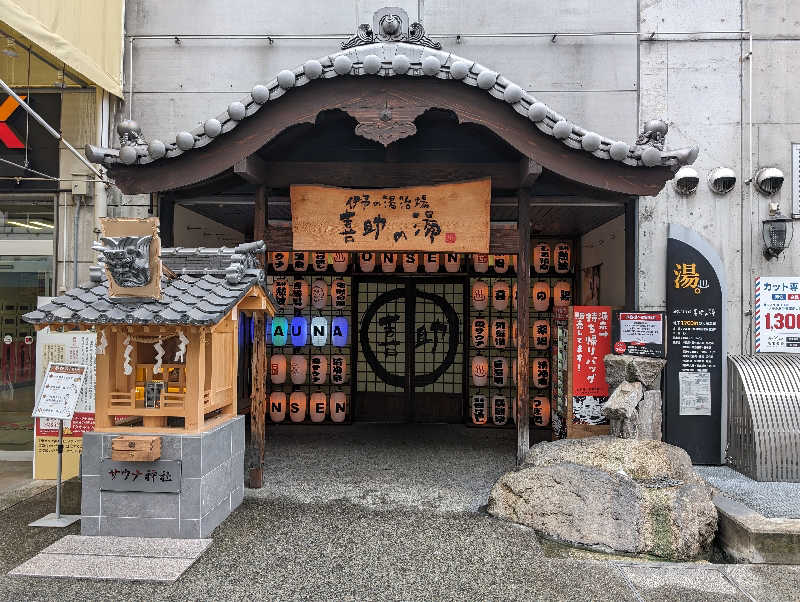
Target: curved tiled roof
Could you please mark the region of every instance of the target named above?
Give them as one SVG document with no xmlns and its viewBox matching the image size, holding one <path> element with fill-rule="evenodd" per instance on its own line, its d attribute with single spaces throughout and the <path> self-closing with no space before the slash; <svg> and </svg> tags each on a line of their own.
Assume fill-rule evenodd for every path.
<svg viewBox="0 0 800 602">
<path fill-rule="evenodd" d="M 445 51 L 405 42 L 383 41 L 348 48 L 321 58 L 308 61 L 292 70 L 282 70 L 270 82 L 256 85 L 248 95 L 238 101 L 231 102 L 225 111 L 192 130 L 179 132 L 173 141 L 152 140 L 147 144 L 134 122 L 122 122 L 119 129 L 123 141 L 120 149 L 100 148 L 88 145 L 85 153 L 91 161 L 108 165 L 145 165 L 168 160 L 207 146 L 280 97 L 317 79 L 322 80 L 345 76 L 366 77 L 409 77 L 454 80 L 476 88 L 513 107 L 520 117 L 520 127 L 535 127 L 541 132 L 558 140 L 567 147 L 591 154 L 595 157 L 637 167 L 676 167 L 694 162 L 698 152 L 697 146 L 673 150 L 661 150 L 667 125 L 660 122 L 651 122 L 645 126 L 645 131 L 634 144 L 605 137 L 576 125 L 501 74 L 476 62 Z"/>
</svg>

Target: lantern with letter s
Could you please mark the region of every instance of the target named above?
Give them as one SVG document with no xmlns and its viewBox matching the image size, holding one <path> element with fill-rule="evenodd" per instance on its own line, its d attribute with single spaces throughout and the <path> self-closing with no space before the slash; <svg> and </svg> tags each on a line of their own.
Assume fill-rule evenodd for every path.
<svg viewBox="0 0 800 602">
<path fill-rule="evenodd" d="M 292 302 L 295 309 L 303 309 L 308 306 L 309 300 L 309 287 L 307 282 L 303 279 L 295 279 L 292 284 Z"/>
<path fill-rule="evenodd" d="M 396 268 L 396 254 L 392 253 L 381 253 L 381 268 L 384 273 L 391 273 L 395 272 Z"/>
<path fill-rule="evenodd" d="M 346 418 L 347 400 L 345 393 L 338 391 L 331 394 L 330 399 L 330 415 L 333 422 L 338 423 L 344 422 Z"/>
<path fill-rule="evenodd" d="M 494 395 L 491 399 L 491 415 L 493 424 L 500 426 L 507 424 L 509 411 L 509 403 L 507 398 L 502 395 Z"/>
<path fill-rule="evenodd" d="M 293 391 L 289 398 L 289 408 L 290 418 L 292 422 L 302 422 L 305 420 L 307 407 L 307 400 L 306 393 L 302 391 Z"/>
<path fill-rule="evenodd" d="M 313 355 L 310 361 L 311 383 L 315 385 L 322 385 L 326 383 L 327 379 L 327 358 L 322 355 Z"/>
<path fill-rule="evenodd" d="M 286 278 L 276 278 L 273 282 L 273 295 L 279 308 L 285 308 L 289 301 L 289 285 Z"/>
<path fill-rule="evenodd" d="M 488 358 L 481 356 L 474 356 L 471 361 L 471 368 L 473 384 L 478 387 L 486 386 L 488 382 Z"/>
<path fill-rule="evenodd" d="M 544 350 L 548 348 L 550 344 L 550 323 L 546 320 L 537 320 L 533 322 L 532 331 L 533 347 L 538 350 Z"/>
<path fill-rule="evenodd" d="M 309 412 L 311 421 L 316 423 L 323 422 L 326 416 L 326 411 L 327 401 L 325 393 L 317 391 L 310 395 L 309 404 Z"/>
<path fill-rule="evenodd" d="M 550 419 L 551 407 L 549 398 L 546 396 L 535 396 L 531 401 L 530 417 L 533 421 L 535 426 L 544 427 L 548 426 L 550 423 Z"/>
<path fill-rule="evenodd" d="M 286 393 L 279 391 L 273 391 L 270 395 L 269 401 L 270 409 L 269 413 L 271 421 L 275 423 L 283 422 L 285 420 L 287 404 L 287 398 Z"/>
<path fill-rule="evenodd" d="M 440 261 L 438 253 L 424 253 L 424 268 L 426 273 L 433 273 L 438 272 L 439 268 L 439 261 Z"/>
<path fill-rule="evenodd" d="M 548 282 L 539 280 L 535 282 L 531 288 L 532 292 L 532 299 L 534 311 L 541 312 L 548 311 L 550 304 L 550 286 Z"/>
<path fill-rule="evenodd" d="M 331 382 L 336 385 L 343 385 L 347 380 L 347 366 L 346 357 L 343 355 L 333 355 L 331 358 Z"/>
<path fill-rule="evenodd" d="M 317 279 L 312 283 L 311 294 L 311 298 L 312 306 L 316 309 L 323 309 L 327 304 L 327 285 L 325 281 L 321 279 Z"/>
<path fill-rule="evenodd" d="M 333 254 L 333 263 L 334 271 L 338 273 L 343 273 L 347 270 L 349 262 L 349 253 L 345 252 L 338 252 Z"/>
<path fill-rule="evenodd" d="M 317 272 L 323 272 L 327 270 L 328 265 L 326 252 L 317 251 L 313 253 L 312 261 L 313 269 Z"/>
<path fill-rule="evenodd" d="M 502 280 L 498 280 L 493 282 L 492 291 L 492 304 L 494 309 L 498 311 L 505 311 L 508 307 L 509 304 L 510 288 L 508 283 Z"/>
<path fill-rule="evenodd" d="M 418 255 L 415 253 L 403 253 L 402 256 L 402 266 L 404 272 L 417 272 L 419 263 L 418 260 Z"/>
<path fill-rule="evenodd" d="M 361 271 L 367 273 L 371 273 L 375 269 L 376 263 L 376 254 L 372 252 L 363 252 L 359 254 L 359 266 Z"/>
<path fill-rule="evenodd" d="M 286 317 L 277 316 L 272 319 L 271 337 L 272 345 L 281 347 L 286 345 L 288 332 L 288 321 Z"/>
<path fill-rule="evenodd" d="M 476 253 L 472 255 L 473 263 L 473 267 L 475 272 L 482 273 L 486 273 L 488 270 L 489 257 L 488 254 Z"/>
<path fill-rule="evenodd" d="M 549 273 L 551 263 L 551 251 L 550 246 L 546 243 L 543 242 L 536 245 L 533 250 L 533 261 L 534 271 L 539 274 Z"/>
<path fill-rule="evenodd" d="M 328 336 L 328 321 L 325 317 L 317 316 L 311 319 L 311 335 L 312 345 L 319 347 L 325 346 L 327 344 Z"/>
<path fill-rule="evenodd" d="M 537 357 L 531 362 L 532 377 L 533 383 L 536 388 L 543 389 L 549 387 L 550 381 L 550 363 L 548 358 Z"/>
<path fill-rule="evenodd" d="M 288 268 L 289 262 L 288 257 L 288 253 L 284 252 L 280 252 L 276 251 L 271 254 L 273 269 L 277 272 L 285 272 Z"/>
<path fill-rule="evenodd" d="M 560 242 L 554 246 L 555 263 L 554 267 L 556 273 L 563 274 L 570 272 L 571 264 L 571 247 L 569 243 L 565 242 Z"/>
<path fill-rule="evenodd" d="M 347 303 L 347 283 L 342 279 L 334 279 L 331 284 L 331 292 L 332 306 L 337 309 L 342 309 L 346 307 Z"/>
<path fill-rule="evenodd" d="M 494 255 L 494 272 L 500 274 L 504 274 L 508 271 L 509 265 L 509 255 Z"/>
<path fill-rule="evenodd" d="M 472 286 L 471 296 L 473 308 L 479 311 L 482 311 L 486 309 L 488 305 L 489 288 L 487 283 L 481 280 L 477 280 Z"/>
<path fill-rule="evenodd" d="M 286 382 L 287 364 L 286 357 L 281 354 L 275 354 L 270 357 L 270 379 L 273 384 L 282 384 Z"/>
<path fill-rule="evenodd" d="M 290 337 L 292 346 L 297 347 L 301 347 L 306 345 L 308 340 L 308 323 L 306 318 L 302 316 L 295 316 L 292 320 L 290 330 Z"/>
<path fill-rule="evenodd" d="M 302 355 L 291 355 L 289 363 L 290 376 L 292 384 L 299 385 L 305 383 L 307 371 L 307 358 Z"/>
<path fill-rule="evenodd" d="M 337 347 L 342 347 L 347 345 L 348 337 L 348 322 L 347 318 L 340 316 L 332 318 L 331 335 L 332 344 Z"/>
<path fill-rule="evenodd" d="M 460 271 L 461 263 L 461 259 L 459 254 L 455 253 L 445 253 L 445 268 L 448 273 L 455 273 Z"/>
<path fill-rule="evenodd" d="M 495 348 L 505 348 L 508 343 L 508 320 L 504 318 L 499 318 L 492 321 L 492 332 L 493 344 Z"/>
<path fill-rule="evenodd" d="M 292 263 L 294 271 L 298 272 L 305 272 L 307 269 L 309 261 L 309 253 L 305 252 L 292 252 Z"/>
<path fill-rule="evenodd" d="M 491 363 L 492 365 L 491 384 L 496 387 L 505 387 L 507 379 L 507 362 L 505 358 L 493 358 Z"/>
<path fill-rule="evenodd" d="M 553 292 L 553 303 L 555 307 L 565 307 L 571 305 L 572 301 L 572 290 L 570 282 L 563 280 L 558 282 L 554 285 Z"/>
<path fill-rule="evenodd" d="M 487 403 L 485 395 L 473 395 L 471 399 L 470 408 L 471 417 L 473 424 L 479 425 L 483 425 L 487 423 Z"/>
</svg>

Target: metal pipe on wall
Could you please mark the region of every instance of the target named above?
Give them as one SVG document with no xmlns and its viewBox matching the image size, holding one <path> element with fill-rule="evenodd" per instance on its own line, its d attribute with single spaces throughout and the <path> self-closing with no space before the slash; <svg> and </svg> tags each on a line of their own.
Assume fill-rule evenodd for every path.
<svg viewBox="0 0 800 602">
<path fill-rule="evenodd" d="M 74 244 L 73 263 L 74 272 L 73 275 L 73 286 L 77 288 L 79 284 L 78 280 L 79 264 L 79 222 L 82 205 L 80 195 L 72 195 L 75 202 L 74 225 L 73 246 Z"/>
</svg>

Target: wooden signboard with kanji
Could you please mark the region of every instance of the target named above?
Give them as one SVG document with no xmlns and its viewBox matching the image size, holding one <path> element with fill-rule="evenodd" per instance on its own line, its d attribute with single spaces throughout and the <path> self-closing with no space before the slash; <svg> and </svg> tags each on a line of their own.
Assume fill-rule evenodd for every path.
<svg viewBox="0 0 800 602">
<path fill-rule="evenodd" d="M 354 189 L 312 185 L 292 185 L 291 190 L 293 248 L 297 250 L 360 251 L 417 251 L 483 253 L 489 253 L 491 178 L 472 181 L 391 189 Z"/>
</svg>

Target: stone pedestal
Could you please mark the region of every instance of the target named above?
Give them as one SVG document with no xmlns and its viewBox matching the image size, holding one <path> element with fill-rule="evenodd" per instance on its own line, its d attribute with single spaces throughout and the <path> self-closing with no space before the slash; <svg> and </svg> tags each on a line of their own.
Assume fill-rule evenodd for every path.
<svg viewBox="0 0 800 602">
<path fill-rule="evenodd" d="M 181 474 L 179 492 L 125 491 L 110 491 L 102 483 L 103 473 L 109 469 L 112 439 L 125 433 L 87 433 L 83 434 L 82 472 L 81 534 L 148 537 L 191 538 L 206 538 L 243 500 L 245 432 L 243 415 L 237 417 L 206 432 L 195 434 L 178 434 L 160 435 L 162 439 L 161 461 L 180 461 Z M 147 462 L 131 463 L 143 473 L 158 463 Z"/>
</svg>

